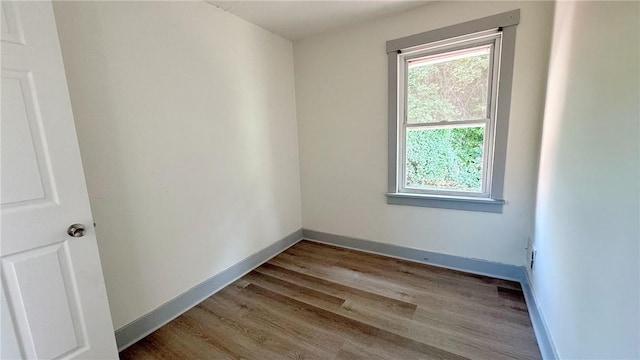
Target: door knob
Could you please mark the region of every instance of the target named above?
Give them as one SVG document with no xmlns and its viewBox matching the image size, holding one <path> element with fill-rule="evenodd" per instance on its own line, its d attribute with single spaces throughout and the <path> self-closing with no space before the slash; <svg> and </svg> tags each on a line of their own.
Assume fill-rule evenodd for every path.
<svg viewBox="0 0 640 360">
<path fill-rule="evenodd" d="M 81 237 L 85 235 L 86 234 L 86 230 L 84 225 L 82 224 L 72 224 L 67 230 L 68 235 L 72 236 L 73 237 Z"/>
</svg>

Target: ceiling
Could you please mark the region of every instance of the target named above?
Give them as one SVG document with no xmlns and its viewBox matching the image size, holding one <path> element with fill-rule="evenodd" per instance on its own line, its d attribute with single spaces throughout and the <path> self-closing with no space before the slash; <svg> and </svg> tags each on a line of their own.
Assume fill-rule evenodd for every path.
<svg viewBox="0 0 640 360">
<path fill-rule="evenodd" d="M 280 36 L 290 40 L 297 40 L 351 24 L 361 22 L 376 17 L 399 12 L 424 5 L 428 0 L 399 0 L 391 1 L 387 0 L 329 1 L 284 0 L 280 1 L 207 0 L 208 3 L 231 13 Z"/>
</svg>

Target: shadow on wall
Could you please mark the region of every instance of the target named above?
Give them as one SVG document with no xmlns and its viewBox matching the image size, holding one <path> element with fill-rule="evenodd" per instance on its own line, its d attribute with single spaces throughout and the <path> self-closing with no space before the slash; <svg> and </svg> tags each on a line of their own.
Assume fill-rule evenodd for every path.
<svg viewBox="0 0 640 360">
<path fill-rule="evenodd" d="M 640 231 L 639 227 L 640 205 L 639 117 L 640 39 L 639 3 L 633 2 L 557 2 L 541 151 L 535 227 L 536 264 L 532 276 L 533 289 L 559 356 L 563 358 L 640 358 L 640 293 L 636 284 L 640 284 Z"/>
<path fill-rule="evenodd" d="M 300 192 L 291 43 L 203 2 L 56 2 L 54 5 L 91 202 L 114 323 L 116 329 L 153 309 L 195 285 L 300 228 Z"/>
</svg>

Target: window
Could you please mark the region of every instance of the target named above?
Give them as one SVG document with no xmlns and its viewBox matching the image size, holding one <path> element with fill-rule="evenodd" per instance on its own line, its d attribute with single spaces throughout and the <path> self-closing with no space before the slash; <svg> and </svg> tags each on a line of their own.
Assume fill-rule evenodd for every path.
<svg viewBox="0 0 640 360">
<path fill-rule="evenodd" d="M 389 61 L 389 189 L 386 202 L 393 204 L 447 208 L 476 211 L 501 212 L 504 201 L 502 197 L 514 48 L 515 44 L 515 28 L 519 20 L 519 10 L 518 10 L 386 42 Z"/>
</svg>

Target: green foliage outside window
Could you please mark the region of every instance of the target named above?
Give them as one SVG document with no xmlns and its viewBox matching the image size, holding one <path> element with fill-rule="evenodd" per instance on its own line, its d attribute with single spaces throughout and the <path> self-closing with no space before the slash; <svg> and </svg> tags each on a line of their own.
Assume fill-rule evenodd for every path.
<svg viewBox="0 0 640 360">
<path fill-rule="evenodd" d="M 487 105 L 489 62 L 489 54 L 459 59 L 420 66 L 410 67 L 408 72 L 407 105 L 407 119 L 410 124 L 448 121 L 484 119 L 487 115 Z M 470 191 L 481 192 L 482 178 L 484 126 L 427 129 L 426 128 L 408 130 L 406 142 L 406 186 L 431 189 Z"/>
<path fill-rule="evenodd" d="M 483 149 L 484 127 L 474 127 L 472 128 L 461 128 L 408 131 L 407 136 L 407 155 L 406 182 L 408 186 L 413 187 L 433 189 L 471 191 L 481 191 L 482 177 L 482 155 Z"/>
</svg>

